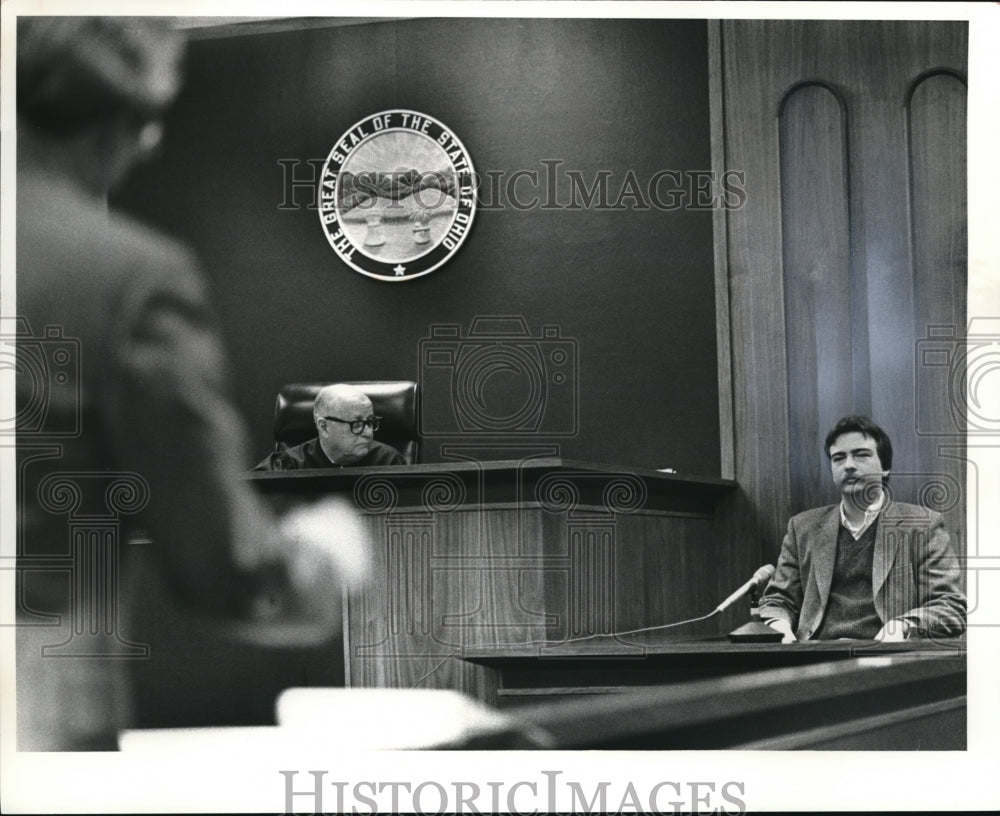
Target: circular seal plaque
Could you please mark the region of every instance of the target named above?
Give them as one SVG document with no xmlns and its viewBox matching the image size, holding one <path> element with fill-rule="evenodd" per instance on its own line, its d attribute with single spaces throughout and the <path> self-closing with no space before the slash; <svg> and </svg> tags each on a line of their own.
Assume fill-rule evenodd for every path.
<svg viewBox="0 0 1000 816">
<path fill-rule="evenodd" d="M 369 116 L 352 126 L 335 144 L 324 163 L 319 184 L 319 215 L 328 242 L 343 261 L 358 272 L 380 280 L 401 281 L 419 277 L 437 269 L 457 251 L 469 233 L 475 210 L 475 175 L 467 150 L 454 133 L 434 118 L 409 110 L 388 110 Z"/>
</svg>

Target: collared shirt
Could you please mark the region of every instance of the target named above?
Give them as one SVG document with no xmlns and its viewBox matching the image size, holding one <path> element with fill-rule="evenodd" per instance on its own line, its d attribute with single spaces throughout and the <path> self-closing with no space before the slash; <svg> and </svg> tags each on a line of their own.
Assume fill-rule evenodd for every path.
<svg viewBox="0 0 1000 816">
<path fill-rule="evenodd" d="M 844 500 L 842 500 L 839 507 L 841 523 L 848 531 L 856 542 L 859 539 L 875 520 L 883 507 L 885 500 L 885 492 L 880 492 L 878 499 L 866 508 L 864 518 L 860 525 L 855 526 L 848 519 L 845 510 Z"/>
</svg>

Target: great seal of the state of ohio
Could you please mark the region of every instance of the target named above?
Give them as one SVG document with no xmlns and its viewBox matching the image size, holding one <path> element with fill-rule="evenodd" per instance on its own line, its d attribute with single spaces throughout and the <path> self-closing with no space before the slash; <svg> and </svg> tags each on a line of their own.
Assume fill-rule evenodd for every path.
<svg viewBox="0 0 1000 816">
<path fill-rule="evenodd" d="M 476 207 L 475 174 L 468 152 L 456 135 L 438 120 L 413 110 L 388 110 L 368 116 L 348 129 L 333 147 L 324 163 L 319 183 L 319 217 L 328 242 L 342 260 L 359 273 L 381 280 L 404 281 L 425 275 L 441 267 L 458 250 L 469 233 Z"/>
</svg>

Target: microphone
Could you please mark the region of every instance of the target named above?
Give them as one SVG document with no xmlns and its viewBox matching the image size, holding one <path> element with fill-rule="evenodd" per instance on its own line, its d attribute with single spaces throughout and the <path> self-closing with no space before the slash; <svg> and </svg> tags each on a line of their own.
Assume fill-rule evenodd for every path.
<svg viewBox="0 0 1000 816">
<path fill-rule="evenodd" d="M 775 574 L 775 566 L 768 564 L 758 569 L 750 580 L 734 592 L 727 598 L 714 610 L 713 614 L 721 612 L 738 600 L 753 589 L 759 589 L 767 584 Z"/>
</svg>

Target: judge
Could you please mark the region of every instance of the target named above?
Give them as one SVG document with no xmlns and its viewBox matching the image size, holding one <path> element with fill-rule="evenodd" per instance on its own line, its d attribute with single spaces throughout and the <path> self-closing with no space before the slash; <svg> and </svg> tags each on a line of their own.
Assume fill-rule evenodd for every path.
<svg viewBox="0 0 1000 816">
<path fill-rule="evenodd" d="M 401 454 L 392 447 L 374 440 L 373 435 L 380 425 L 380 417 L 375 416 L 371 400 L 359 387 L 341 383 L 325 386 L 316 396 L 313 407 L 313 416 L 317 431 L 317 437 L 282 451 L 273 452 L 253 469 L 259 471 L 269 471 L 358 466 L 402 465 L 406 463 Z"/>
</svg>

